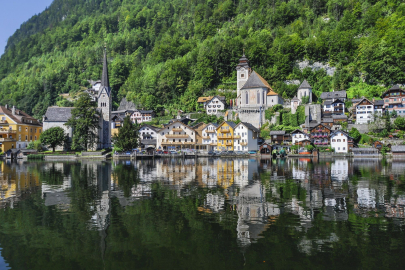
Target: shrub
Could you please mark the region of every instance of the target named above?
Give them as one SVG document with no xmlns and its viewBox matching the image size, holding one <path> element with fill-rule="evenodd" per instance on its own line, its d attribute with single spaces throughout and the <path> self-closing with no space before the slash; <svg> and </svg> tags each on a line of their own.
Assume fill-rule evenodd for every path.
<svg viewBox="0 0 405 270">
<path fill-rule="evenodd" d="M 31 154 L 27 156 L 27 159 L 31 160 L 36 159 L 38 159 L 43 160 L 45 157 L 45 155 L 41 154 Z"/>
</svg>

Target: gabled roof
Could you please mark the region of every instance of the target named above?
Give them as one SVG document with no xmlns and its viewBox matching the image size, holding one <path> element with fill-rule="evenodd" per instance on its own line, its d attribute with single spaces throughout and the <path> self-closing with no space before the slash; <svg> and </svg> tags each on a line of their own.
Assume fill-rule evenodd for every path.
<svg viewBox="0 0 405 270">
<path fill-rule="evenodd" d="M 144 124 L 140 127 L 139 131 L 140 130 L 144 128 L 149 128 L 156 132 L 157 132 L 161 129 L 159 127 L 151 126 L 153 125 Z"/>
<path fill-rule="evenodd" d="M 326 105 L 331 105 L 332 103 L 332 101 L 330 100 L 324 100 L 323 103 L 324 107 Z"/>
<path fill-rule="evenodd" d="M 332 102 L 332 104 L 337 103 L 344 103 L 342 100 L 338 99 L 336 99 L 336 100 Z"/>
<path fill-rule="evenodd" d="M 373 104 L 373 102 L 372 102 L 366 98 L 362 98 L 358 103 L 354 104 L 352 105 L 354 106 L 356 106 L 360 103 L 364 101 L 362 100 L 366 100 L 371 104 Z"/>
<path fill-rule="evenodd" d="M 241 122 L 235 126 L 235 128 L 239 126 L 239 125 L 243 125 L 247 128 L 256 132 L 260 132 L 260 130 L 255 127 L 251 124 L 246 122 Z"/>
<path fill-rule="evenodd" d="M 308 82 L 306 81 L 308 80 L 304 80 L 301 84 L 298 89 L 308 88 L 312 88 Z"/>
<path fill-rule="evenodd" d="M 215 123 L 209 123 L 201 130 L 203 130 L 210 126 L 211 125 L 213 125 L 216 129 L 219 125 Z"/>
<path fill-rule="evenodd" d="M 218 124 L 217 129 L 221 127 L 224 123 L 226 123 L 232 128 L 233 128 L 237 125 L 233 122 L 229 121 L 226 121 L 222 122 L 219 126 Z"/>
<path fill-rule="evenodd" d="M 164 127 L 158 130 L 159 132 L 166 129 L 167 127 L 177 123 L 181 124 L 186 127 L 190 128 L 190 129 L 195 131 L 194 128 L 193 128 L 190 126 L 184 123 L 179 120 L 176 120 L 174 121 L 163 126 Z"/>
<path fill-rule="evenodd" d="M 254 70 L 244 85 L 241 89 L 261 88 L 267 88 L 272 90 L 271 86 L 268 83 L 268 82 L 257 73 Z"/>
<path fill-rule="evenodd" d="M 386 90 L 383 94 L 382 92 L 382 97 L 386 94 L 392 91 L 400 91 L 405 92 L 405 90 L 402 89 L 398 86 L 400 85 L 396 85 L 392 86 L 390 89 Z"/>
<path fill-rule="evenodd" d="M 345 135 L 347 137 L 353 139 L 347 132 L 340 130 L 334 130 L 336 131 L 331 131 L 330 136 L 328 137 L 333 137 L 331 136 L 338 134 L 336 133 L 341 133 Z"/>
<path fill-rule="evenodd" d="M 331 128 L 329 128 L 329 127 L 322 124 L 323 123 L 318 123 L 320 124 L 317 124 L 312 127 L 311 128 L 311 129 L 315 128 L 319 126 L 321 126 L 327 129 L 331 130 Z"/>
<path fill-rule="evenodd" d="M 289 134 L 291 134 L 300 133 L 305 135 L 309 135 L 301 130 L 297 129 L 293 131 Z"/>
<path fill-rule="evenodd" d="M 290 100 L 292 101 L 300 101 L 297 97 L 296 95 L 293 99 Z"/>
<path fill-rule="evenodd" d="M 322 93 L 320 97 L 322 100 L 329 99 L 346 98 L 347 96 L 347 94 L 345 90 L 341 90 L 343 91 L 324 92 Z"/>
<path fill-rule="evenodd" d="M 374 105 L 375 105 L 379 106 L 384 105 L 384 100 L 374 100 Z"/>
<path fill-rule="evenodd" d="M 214 99 L 215 98 L 219 98 L 217 99 L 225 105 L 225 97 L 223 96 L 215 96 L 211 98 L 207 103 L 207 105 L 211 103 Z"/>
<path fill-rule="evenodd" d="M 44 121 L 47 122 L 67 122 L 71 117 L 71 111 L 75 108 L 73 107 L 48 107 L 48 108 L 44 116 Z"/>
</svg>

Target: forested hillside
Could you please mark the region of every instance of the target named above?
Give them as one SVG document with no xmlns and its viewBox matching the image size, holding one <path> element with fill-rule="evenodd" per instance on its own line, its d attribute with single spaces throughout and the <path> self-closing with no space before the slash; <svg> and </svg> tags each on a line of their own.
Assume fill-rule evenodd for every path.
<svg viewBox="0 0 405 270">
<path fill-rule="evenodd" d="M 56 103 L 59 93 L 76 92 L 89 86 L 87 79 L 99 79 L 102 67 L 101 62 L 103 48 L 106 43 L 109 55 L 110 81 L 116 101 L 125 96 L 147 109 L 170 108 L 194 109 L 197 96 L 210 88 L 235 88 L 236 75 L 235 68 L 244 47 L 253 68 L 272 84 L 275 91 L 286 97 L 293 97 L 298 86 L 287 86 L 282 81 L 307 78 L 317 94 L 335 89 L 348 89 L 351 95 L 367 94 L 377 96 L 392 83 L 405 83 L 405 2 L 398 0 L 377 1 L 373 0 L 293 0 L 289 1 L 273 0 L 262 1 L 228 0 L 55 0 L 48 9 L 26 22 L 9 40 L 6 51 L 0 60 L 0 103 L 16 105 L 37 117 L 41 117 L 47 107 Z M 327 76 L 323 70 L 313 72 L 308 68 L 301 71 L 295 63 L 302 60 L 319 61 L 338 68 L 333 77 Z"/>
</svg>

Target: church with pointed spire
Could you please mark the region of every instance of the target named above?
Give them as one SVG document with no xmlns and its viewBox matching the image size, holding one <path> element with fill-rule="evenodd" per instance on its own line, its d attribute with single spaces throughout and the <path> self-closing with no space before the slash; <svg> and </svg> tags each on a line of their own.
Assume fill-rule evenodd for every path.
<svg viewBox="0 0 405 270">
<path fill-rule="evenodd" d="M 89 81 L 93 87 L 84 91 L 91 96 L 93 101 L 97 103 L 97 108 L 100 113 L 98 136 L 98 142 L 97 146 L 93 146 L 94 150 L 99 149 L 111 148 L 111 135 L 112 101 L 112 92 L 109 83 L 107 55 L 106 48 L 104 50 L 102 75 L 100 81 Z M 63 107 L 54 106 L 48 107 L 47 111 L 43 117 L 43 131 L 53 127 L 60 127 L 64 129 L 65 133 L 69 135 L 69 140 L 71 141 L 74 131 L 66 126 L 65 124 L 71 116 L 71 112 L 75 107 Z M 60 148 L 56 150 L 64 150 Z"/>
</svg>

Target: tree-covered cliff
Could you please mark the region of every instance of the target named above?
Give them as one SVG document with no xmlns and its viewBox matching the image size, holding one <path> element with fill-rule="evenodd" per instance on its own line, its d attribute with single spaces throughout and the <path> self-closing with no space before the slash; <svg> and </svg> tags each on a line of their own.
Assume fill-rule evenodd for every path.
<svg viewBox="0 0 405 270">
<path fill-rule="evenodd" d="M 172 106 L 188 110 L 195 107 L 196 98 L 208 89 L 219 87 L 234 88 L 236 79 L 235 67 L 244 47 L 253 68 L 273 85 L 274 90 L 287 97 L 293 96 L 297 87 L 284 85 L 284 80 L 307 78 L 314 88 L 315 93 L 337 89 L 351 89 L 358 94 L 374 88 L 372 95 L 378 95 L 385 88 L 373 86 L 405 82 L 405 2 L 398 0 L 377 1 L 373 0 L 295 0 L 287 1 L 275 0 L 259 1 L 237 0 L 149 0 L 55 0 L 48 9 L 26 22 L 9 40 L 6 51 L 0 60 L 0 103 L 14 104 L 40 118 L 47 107 L 54 104 L 60 93 L 75 92 L 88 87 L 87 79 L 99 79 L 101 72 L 102 48 L 107 45 L 110 61 L 110 81 L 116 101 L 125 96 L 147 109 Z M 324 70 L 313 71 L 309 68 L 300 70 L 295 63 L 302 60 L 319 61 L 336 67 L 336 72 L 331 78 Z"/>
</svg>

